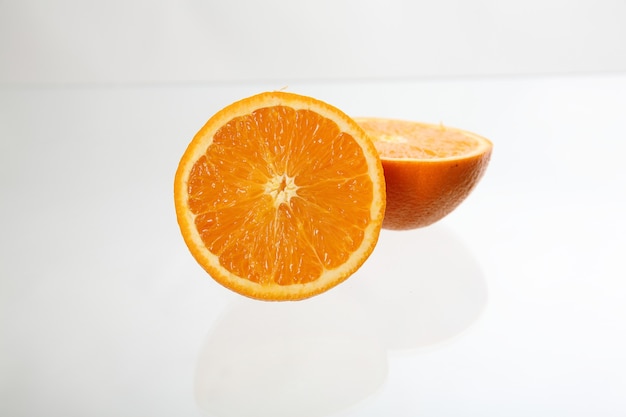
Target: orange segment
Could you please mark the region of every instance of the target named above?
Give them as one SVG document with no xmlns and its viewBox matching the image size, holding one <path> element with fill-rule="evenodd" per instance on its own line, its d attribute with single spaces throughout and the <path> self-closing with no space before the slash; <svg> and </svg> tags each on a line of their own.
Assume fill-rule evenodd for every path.
<svg viewBox="0 0 626 417">
<path fill-rule="evenodd" d="M 372 139 L 381 158 L 385 175 L 387 204 L 383 227 L 388 229 L 403 230 L 424 227 L 437 222 L 455 209 L 474 189 L 484 174 L 490 159 L 492 150 L 492 142 L 478 135 L 459 129 L 443 126 L 409 121 L 378 118 L 355 118 L 356 122 L 365 130 Z"/>
<path fill-rule="evenodd" d="M 343 281 L 359 268 L 374 248 L 382 223 L 385 204 L 385 187 L 382 166 L 376 150 L 368 136 L 353 120 L 334 107 L 315 99 L 284 92 L 269 92 L 250 97 L 226 107 L 211 118 L 192 140 L 181 160 L 176 174 L 174 191 L 177 217 L 185 241 L 196 260 L 219 283 L 246 296 L 268 300 L 295 300 L 321 293 Z"/>
</svg>

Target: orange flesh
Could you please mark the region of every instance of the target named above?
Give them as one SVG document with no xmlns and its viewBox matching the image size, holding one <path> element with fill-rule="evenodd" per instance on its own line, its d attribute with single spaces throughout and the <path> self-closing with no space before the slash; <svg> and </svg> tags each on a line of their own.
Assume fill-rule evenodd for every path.
<svg viewBox="0 0 626 417">
<path fill-rule="evenodd" d="M 367 162 L 360 147 L 349 135 L 342 133 L 336 123 L 310 110 L 295 110 L 289 107 L 275 106 L 258 109 L 248 115 L 234 118 L 217 131 L 204 155 L 193 166 L 188 181 L 189 208 L 195 216 L 195 226 L 208 250 L 218 256 L 221 265 L 236 275 L 261 284 L 272 282 L 282 285 L 315 281 L 326 270 L 341 266 L 363 241 L 363 230 L 371 220 L 370 203 L 373 193 L 373 185 L 369 176 Z M 329 141 L 329 146 L 311 146 L 314 142 Z M 346 172 L 354 173 L 346 179 Z"/>
<path fill-rule="evenodd" d="M 363 120 L 359 119 L 359 124 L 377 139 L 374 142 L 376 148 L 382 158 L 388 158 L 401 159 L 405 158 L 425 160 L 447 158 L 458 156 L 467 156 L 475 153 L 477 148 L 481 148 L 478 141 L 455 129 L 448 129 L 444 126 L 427 125 L 395 120 L 391 122 L 384 119 L 371 119 Z"/>
</svg>

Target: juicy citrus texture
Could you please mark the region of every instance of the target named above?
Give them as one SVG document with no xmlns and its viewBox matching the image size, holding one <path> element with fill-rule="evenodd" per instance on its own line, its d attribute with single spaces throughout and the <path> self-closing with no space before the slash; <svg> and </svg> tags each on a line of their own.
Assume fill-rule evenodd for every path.
<svg viewBox="0 0 626 417">
<path fill-rule="evenodd" d="M 383 170 L 377 152 L 368 136 L 354 121 L 336 108 L 315 99 L 284 92 L 268 92 L 247 98 L 226 107 L 211 118 L 192 140 L 179 163 L 174 187 L 177 218 L 184 240 L 198 263 L 219 283 L 243 295 L 264 300 L 296 300 L 320 293 L 343 281 L 361 266 L 376 244 L 384 216 L 385 194 Z"/>
<path fill-rule="evenodd" d="M 355 118 L 356 122 L 370 135 L 381 157 L 386 182 L 387 204 L 383 225 L 385 229 L 404 230 L 428 226 L 441 219 L 451 212 L 470 194 L 484 174 L 490 159 L 493 144 L 481 136 L 455 128 L 409 121 L 375 118 Z"/>
</svg>

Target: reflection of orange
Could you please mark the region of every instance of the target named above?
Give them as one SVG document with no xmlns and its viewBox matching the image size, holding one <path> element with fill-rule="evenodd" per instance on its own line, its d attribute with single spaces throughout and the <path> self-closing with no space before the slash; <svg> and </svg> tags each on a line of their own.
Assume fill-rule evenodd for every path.
<svg viewBox="0 0 626 417">
<path fill-rule="evenodd" d="M 194 383 L 196 403 L 204 415 L 219 417 L 318 417 L 339 414 L 376 393 L 384 383 L 388 370 L 387 353 L 366 311 L 350 297 L 340 291 L 293 305 L 282 303 L 252 303 L 242 299 L 230 304 L 213 323 L 197 359 Z"/>
<path fill-rule="evenodd" d="M 404 351 L 418 349 L 448 341 L 457 337 L 471 327 L 481 316 L 487 303 L 488 289 L 480 264 L 471 251 L 452 230 L 447 229 L 442 221 L 413 233 L 402 233 L 386 230 L 382 231 L 375 253 L 368 262 L 368 270 L 383 270 L 390 265 L 394 266 L 393 270 L 382 279 L 374 274 L 360 274 L 358 285 L 351 287 L 351 293 L 367 313 L 368 321 L 379 333 L 381 342 L 391 351 Z"/>
<path fill-rule="evenodd" d="M 381 156 L 387 187 L 387 207 L 383 227 L 389 229 L 410 229 L 427 226 L 441 219 L 457 207 L 470 193 L 484 174 L 491 156 L 492 146 L 490 141 L 475 134 L 454 128 L 407 121 L 370 118 L 356 118 L 355 121 L 369 134 Z"/>
<path fill-rule="evenodd" d="M 179 163 L 174 187 L 177 218 L 186 244 L 197 261 L 219 283 L 246 296 L 268 300 L 302 299 L 323 292 L 344 280 L 359 268 L 374 248 L 381 228 L 385 203 L 385 187 L 382 166 L 372 142 L 354 121 L 336 108 L 312 98 L 281 92 L 269 92 L 247 98 L 228 106 L 214 115 L 194 137 Z"/>
</svg>

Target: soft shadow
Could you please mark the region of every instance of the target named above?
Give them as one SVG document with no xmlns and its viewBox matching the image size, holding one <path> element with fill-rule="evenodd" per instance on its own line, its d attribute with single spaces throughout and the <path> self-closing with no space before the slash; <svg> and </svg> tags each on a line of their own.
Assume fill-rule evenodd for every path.
<svg viewBox="0 0 626 417">
<path fill-rule="evenodd" d="M 240 298 L 215 321 L 200 354 L 195 375 L 195 395 L 198 406 L 206 415 L 217 417 L 270 415 L 274 417 L 290 416 L 313 417 L 328 415 L 359 403 L 374 394 L 384 383 L 388 369 L 388 351 L 409 350 L 434 345 L 453 338 L 468 329 L 479 317 L 487 302 L 487 287 L 479 267 L 470 252 L 451 232 L 440 226 L 431 227 L 409 232 L 383 232 L 375 251 L 367 262 L 349 282 L 312 299 L 293 303 L 268 303 Z"/>
<path fill-rule="evenodd" d="M 384 382 L 387 372 L 387 353 L 359 305 L 338 292 L 332 291 L 309 300 L 295 303 L 268 303 L 242 299 L 225 311 L 215 323 L 200 354 L 195 377 L 195 392 L 197 404 L 206 415 L 223 417 L 234 416 L 240 417 L 266 415 L 275 417 L 286 416 L 314 417 L 326 415 L 346 408 L 372 395 Z"/>
<path fill-rule="evenodd" d="M 407 350 L 433 345 L 455 337 L 467 329 L 477 320 L 487 303 L 487 286 L 479 266 L 466 246 L 450 231 L 438 224 L 427 228 L 400 232 L 383 230 L 374 253 L 369 259 L 357 285 L 353 285 L 353 294 L 369 314 L 371 322 L 377 329 L 384 344 L 389 350 Z"/>
</svg>

